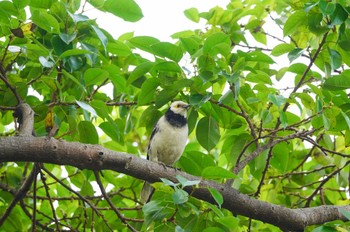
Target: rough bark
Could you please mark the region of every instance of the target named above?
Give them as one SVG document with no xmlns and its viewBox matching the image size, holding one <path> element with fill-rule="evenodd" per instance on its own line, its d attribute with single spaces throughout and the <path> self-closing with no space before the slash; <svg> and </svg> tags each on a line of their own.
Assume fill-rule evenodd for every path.
<svg viewBox="0 0 350 232">
<path fill-rule="evenodd" d="M 0 138 L 0 162 L 18 161 L 39 162 L 74 166 L 82 169 L 101 170 L 105 169 L 117 171 L 137 178 L 151 182 L 159 181 L 160 177 L 175 181 L 175 176 L 179 174 L 190 180 L 198 180 L 201 178 L 196 177 L 172 168 L 142 159 L 134 155 L 109 150 L 97 145 L 91 145 L 54 139 L 31 137 L 23 136 L 25 137 L 4 137 Z M 286 231 L 303 231 L 306 226 L 318 224 L 334 220 L 346 220 L 339 211 L 340 207 L 350 211 L 350 206 L 323 206 L 299 209 L 292 209 L 251 198 L 231 188 L 213 181 L 202 180 L 198 188 L 194 189 L 187 188 L 186 191 L 190 192 L 194 197 L 213 203 L 215 203 L 206 187 L 214 188 L 220 192 L 224 199 L 223 207 L 235 214 L 243 215 L 251 218 L 275 225 Z"/>
</svg>

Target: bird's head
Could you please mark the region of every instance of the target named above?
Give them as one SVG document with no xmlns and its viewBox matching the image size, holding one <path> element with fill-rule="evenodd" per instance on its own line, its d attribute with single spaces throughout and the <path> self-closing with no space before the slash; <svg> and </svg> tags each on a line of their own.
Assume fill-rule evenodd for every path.
<svg viewBox="0 0 350 232">
<path fill-rule="evenodd" d="M 190 105 L 182 101 L 174 101 L 170 106 L 170 110 L 174 112 L 175 114 L 179 114 L 185 117 L 186 117 L 186 115 L 187 109 Z"/>
</svg>

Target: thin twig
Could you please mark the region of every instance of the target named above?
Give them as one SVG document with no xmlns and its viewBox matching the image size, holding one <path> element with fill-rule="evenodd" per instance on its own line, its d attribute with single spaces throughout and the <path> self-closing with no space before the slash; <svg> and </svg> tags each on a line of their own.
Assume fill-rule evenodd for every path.
<svg viewBox="0 0 350 232">
<path fill-rule="evenodd" d="M 309 64 L 302 74 L 301 78 L 292 91 L 292 93 L 290 94 L 296 93 L 299 89 L 304 83 L 304 82 L 316 59 L 321 51 L 324 44 L 325 44 L 328 33 L 327 31 L 323 36 L 323 37 L 315 53 L 311 58 Z M 263 183 L 264 181 L 265 176 L 264 173 L 266 173 L 269 165 L 269 161 L 271 160 L 272 156 L 272 150 L 273 146 L 272 145 L 269 149 L 266 165 L 264 169 L 263 175 L 259 185 Z M 281 121 L 279 117 L 275 126 L 275 130 L 276 130 L 280 127 L 281 123 Z M 284 106 L 282 110 L 284 112 L 286 112 L 290 104 L 288 101 Z M 270 139 L 273 140 L 273 138 Z"/>
<path fill-rule="evenodd" d="M 95 170 L 94 173 L 97 184 L 98 184 L 102 194 L 110 206 L 116 214 L 118 217 L 131 231 L 136 232 L 137 230 L 130 225 L 124 217 L 114 205 L 113 203 L 106 192 L 99 175 L 98 171 Z"/>
<path fill-rule="evenodd" d="M 36 230 L 36 213 L 37 209 L 36 205 L 37 199 L 37 178 L 34 178 L 33 189 L 33 207 L 32 224 L 32 232 L 35 232 Z M 35 163 L 34 166 L 35 169 L 37 169 L 36 172 L 38 172 L 38 169 L 36 168 L 39 168 L 38 164 Z"/>
<path fill-rule="evenodd" d="M 34 167 L 28 176 L 23 182 L 21 186 L 18 190 L 14 197 L 14 198 L 10 204 L 7 208 L 5 212 L 0 219 L 0 228 L 2 225 L 10 214 L 13 209 L 20 200 L 24 198 L 27 192 L 29 191 L 30 187 L 32 184 L 37 175 L 37 171 Z"/>
<path fill-rule="evenodd" d="M 237 99 L 236 102 L 236 103 L 239 108 L 241 112 L 241 116 L 244 118 L 248 125 L 250 129 L 251 133 L 252 136 L 255 141 L 256 139 L 256 144 L 258 147 L 258 142 L 257 140 L 258 138 L 255 132 L 255 127 L 251 120 L 250 119 L 249 115 L 246 113 L 243 107 Z M 230 85 L 231 92 L 232 92 L 234 96 L 236 95 L 234 85 Z"/>
<path fill-rule="evenodd" d="M 40 176 L 43 184 L 45 188 L 46 194 L 47 198 L 48 196 L 50 206 L 52 211 L 53 217 L 55 222 L 56 228 L 57 231 L 61 231 L 59 227 L 59 224 L 57 216 L 55 212 L 55 209 L 53 204 L 53 200 L 52 200 L 49 192 L 49 188 L 47 184 L 46 183 L 46 178 L 40 168 L 39 170 Z"/>
<path fill-rule="evenodd" d="M 350 160 L 348 160 L 342 167 L 335 170 L 331 173 L 324 179 L 321 182 L 321 183 L 313 192 L 307 199 L 306 204 L 305 202 L 305 207 L 309 207 L 311 202 L 313 199 L 313 198 L 330 179 L 337 174 L 342 170 L 348 165 L 350 164 Z"/>
<path fill-rule="evenodd" d="M 6 76 L 6 72 L 0 63 L 0 78 L 11 91 L 13 93 L 17 100 L 18 104 L 22 102 L 22 100 L 15 87 L 11 85 Z"/>
<path fill-rule="evenodd" d="M 33 217 L 28 210 L 27 207 L 24 202 L 23 200 L 24 199 L 20 200 L 20 205 L 23 211 L 27 216 L 29 218 L 32 220 Z M 42 228 L 44 232 L 45 231 L 54 231 L 53 229 L 46 226 L 38 221 L 35 221 L 35 224 Z M 33 207 L 33 211 L 34 213 L 34 209 Z"/>
<path fill-rule="evenodd" d="M 106 78 L 103 82 L 94 89 L 88 98 L 88 101 L 91 101 L 93 97 L 102 86 L 106 85 L 106 84 L 109 80 L 109 78 Z"/>
<path fill-rule="evenodd" d="M 268 157 L 266 161 L 266 164 L 262 173 L 262 176 L 256 191 L 254 194 L 255 197 L 259 196 L 260 194 L 261 189 L 264 183 L 264 180 L 266 176 L 270 163 L 272 156 L 272 146 L 269 150 Z"/>
<path fill-rule="evenodd" d="M 288 176 L 301 175 L 306 175 L 311 174 L 316 172 L 321 171 L 325 169 L 332 168 L 336 167 L 336 165 L 332 164 L 326 166 L 322 166 L 318 168 L 313 169 L 309 171 L 292 172 L 291 172 L 281 175 L 270 176 L 269 178 L 273 179 L 274 178 L 280 178 L 284 179 L 290 177 Z"/>
<path fill-rule="evenodd" d="M 11 110 L 12 111 L 16 109 L 16 107 L 6 106 L 0 106 L 0 110 L 7 111 Z"/>
<path fill-rule="evenodd" d="M 70 187 L 60 180 L 48 170 L 44 167 L 42 167 L 42 171 L 43 170 L 51 177 L 71 192 L 78 196 L 82 201 L 86 203 L 91 207 L 93 212 L 96 212 L 97 215 L 102 218 L 102 219 L 107 226 L 110 230 L 110 231 L 114 231 L 113 230 L 107 221 L 104 217 L 104 215 L 100 213 L 94 204 L 93 204 L 87 199 L 79 193 L 78 192 L 74 190 Z"/>
</svg>

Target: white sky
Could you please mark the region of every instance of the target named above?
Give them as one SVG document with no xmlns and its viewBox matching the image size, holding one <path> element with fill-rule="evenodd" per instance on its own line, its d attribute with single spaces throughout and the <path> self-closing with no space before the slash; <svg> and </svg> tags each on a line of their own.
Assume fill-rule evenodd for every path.
<svg viewBox="0 0 350 232">
<path fill-rule="evenodd" d="M 119 36 L 127 32 L 134 32 L 136 36 L 145 35 L 152 36 L 161 40 L 162 41 L 171 41 L 171 35 L 177 32 L 189 29 L 200 29 L 204 28 L 204 20 L 199 23 L 193 22 L 186 18 L 183 12 L 187 9 L 194 7 L 198 9 L 201 12 L 206 12 L 216 6 L 226 7 L 230 0 L 135 0 L 142 10 L 144 16 L 140 21 L 132 23 L 131 22 L 127 22 L 109 13 L 102 13 L 97 10 L 88 10 L 93 8 L 87 6 L 85 14 L 93 19 L 96 18 L 99 26 L 107 31 L 117 38 Z"/>
</svg>

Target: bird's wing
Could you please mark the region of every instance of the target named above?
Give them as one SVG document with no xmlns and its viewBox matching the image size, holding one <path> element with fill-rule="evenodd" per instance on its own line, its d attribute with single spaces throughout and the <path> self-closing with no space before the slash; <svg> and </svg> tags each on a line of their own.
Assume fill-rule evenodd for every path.
<svg viewBox="0 0 350 232">
<path fill-rule="evenodd" d="M 159 131 L 159 127 L 158 122 L 152 131 L 150 138 L 148 147 L 147 152 L 147 160 L 149 160 L 150 150 L 150 145 L 153 138 L 155 134 Z"/>
</svg>

